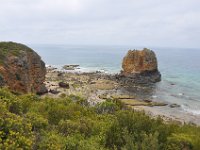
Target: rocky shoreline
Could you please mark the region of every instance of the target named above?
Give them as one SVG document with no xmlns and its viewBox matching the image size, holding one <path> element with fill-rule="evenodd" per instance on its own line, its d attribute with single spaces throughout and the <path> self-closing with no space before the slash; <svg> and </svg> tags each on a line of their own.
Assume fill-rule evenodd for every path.
<svg viewBox="0 0 200 150">
<path fill-rule="evenodd" d="M 82 97 L 87 100 L 90 105 L 93 106 L 109 99 L 111 100 L 118 101 L 124 105 L 138 111 L 144 111 L 152 116 L 161 116 L 166 120 L 173 120 L 180 123 L 186 122 L 191 123 L 200 124 L 200 116 L 197 117 L 193 115 L 175 110 L 180 109 L 180 105 L 173 103 L 172 104 L 166 103 L 161 99 L 157 100 L 153 99 L 156 87 L 155 83 L 161 81 L 161 75 L 158 69 L 158 65 L 156 56 L 154 52 L 146 48 L 142 50 L 129 50 L 122 63 L 122 71 L 118 74 L 108 74 L 97 71 L 95 72 L 80 72 L 80 66 L 76 64 L 67 65 L 63 66 L 62 71 L 50 66 L 46 68 L 45 65 L 40 56 L 32 49 L 22 44 L 11 42 L 0 42 L 0 59 L 1 57 L 0 66 L 0 87 L 6 87 L 14 93 L 19 94 L 34 93 L 42 96 L 43 97 L 47 96 L 52 97 L 65 97 L 70 95 L 74 95 Z"/>
<path fill-rule="evenodd" d="M 153 117 L 161 116 L 165 121 L 173 121 L 179 123 L 185 123 L 200 124 L 199 120 L 189 114 L 177 115 L 171 114 L 170 111 L 174 111 L 177 107 L 177 110 L 180 106 L 176 104 L 171 104 L 163 102 L 162 100 L 158 101 L 153 101 L 152 96 L 155 89 L 154 84 L 137 84 L 130 82 L 121 82 L 119 74 L 109 74 L 97 72 L 92 72 L 88 73 L 82 72 L 78 72 L 77 73 L 75 69 L 74 72 L 61 71 L 54 68 L 48 67 L 47 71 L 45 84 L 49 92 L 43 95 L 42 97 L 48 96 L 51 97 L 64 97 L 70 95 L 76 95 L 85 98 L 89 103 L 92 106 L 105 101 L 106 99 L 110 99 L 117 100 L 121 102 L 125 105 L 138 111 L 144 111 Z M 66 86 L 61 86 L 61 83 L 65 85 Z"/>
</svg>

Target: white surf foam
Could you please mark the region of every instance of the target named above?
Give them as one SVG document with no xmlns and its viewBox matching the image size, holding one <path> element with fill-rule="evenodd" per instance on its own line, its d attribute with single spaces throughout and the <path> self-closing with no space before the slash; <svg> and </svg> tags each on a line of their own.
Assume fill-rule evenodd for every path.
<svg viewBox="0 0 200 150">
<path fill-rule="evenodd" d="M 194 115 L 200 115 L 200 109 L 192 109 L 185 105 L 181 105 L 181 108 L 185 111 Z"/>
</svg>

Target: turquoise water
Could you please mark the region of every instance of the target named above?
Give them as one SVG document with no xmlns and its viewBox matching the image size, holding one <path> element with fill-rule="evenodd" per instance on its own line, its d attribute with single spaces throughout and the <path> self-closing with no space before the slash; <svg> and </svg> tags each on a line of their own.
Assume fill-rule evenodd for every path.
<svg viewBox="0 0 200 150">
<path fill-rule="evenodd" d="M 150 49 L 154 50 L 156 54 L 158 59 L 159 69 L 162 75 L 162 81 L 156 84 L 155 90 L 152 96 L 153 99 L 165 101 L 169 103 L 176 103 L 180 105 L 183 111 L 187 111 L 195 115 L 200 115 L 200 49 L 162 48 L 150 47 Z M 109 73 L 120 73 L 122 60 L 125 55 L 129 49 L 140 49 L 144 47 L 124 46 L 78 46 L 56 45 L 30 45 L 42 58 L 48 65 L 54 65 L 60 67 L 66 64 L 79 64 L 82 71 L 95 71 L 100 70 Z"/>
</svg>

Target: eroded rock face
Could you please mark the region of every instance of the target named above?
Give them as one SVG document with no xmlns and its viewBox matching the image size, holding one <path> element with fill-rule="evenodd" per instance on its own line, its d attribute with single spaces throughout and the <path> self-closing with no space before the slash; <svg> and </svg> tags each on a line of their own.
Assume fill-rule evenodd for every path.
<svg viewBox="0 0 200 150">
<path fill-rule="evenodd" d="M 142 50 L 129 50 L 126 56 L 124 57 L 122 65 L 123 71 L 122 69 L 121 75 L 131 79 L 126 79 L 129 80 L 133 80 L 130 82 L 141 83 L 157 82 L 161 80 L 161 76 L 158 70 L 157 59 L 155 53 L 151 50 L 145 48 Z"/>
<path fill-rule="evenodd" d="M 6 86 L 13 91 L 19 93 L 27 93 L 31 92 L 39 94 L 45 93 L 47 90 L 44 84 L 43 83 L 45 79 L 46 70 L 45 65 L 45 63 L 43 62 L 38 54 L 28 47 L 24 45 L 16 43 L 10 42 L 0 42 L 0 86 Z"/>
</svg>

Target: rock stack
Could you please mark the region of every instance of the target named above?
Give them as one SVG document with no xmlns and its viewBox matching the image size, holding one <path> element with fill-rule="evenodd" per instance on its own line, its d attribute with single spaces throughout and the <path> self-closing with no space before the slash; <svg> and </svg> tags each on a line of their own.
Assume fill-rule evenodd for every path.
<svg viewBox="0 0 200 150">
<path fill-rule="evenodd" d="M 122 63 L 122 67 L 123 69 L 121 72 L 120 77 L 121 77 L 120 79 L 126 82 L 130 82 L 134 83 L 145 84 L 159 82 L 161 79 L 161 75 L 158 69 L 157 59 L 155 54 L 153 51 L 146 48 L 142 49 L 144 50 L 129 50 L 127 54 L 124 58 Z"/>
<path fill-rule="evenodd" d="M 45 79 L 46 70 L 45 65 L 45 63 L 43 62 L 38 54 L 28 47 L 24 45 L 12 42 L 0 42 L 0 86 L 6 86 L 11 90 L 14 92 L 21 93 L 33 93 L 42 94 L 46 92 L 48 91 L 43 83 Z"/>
</svg>

